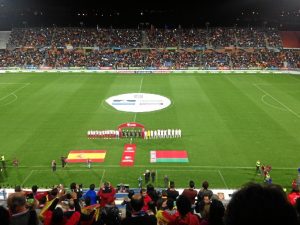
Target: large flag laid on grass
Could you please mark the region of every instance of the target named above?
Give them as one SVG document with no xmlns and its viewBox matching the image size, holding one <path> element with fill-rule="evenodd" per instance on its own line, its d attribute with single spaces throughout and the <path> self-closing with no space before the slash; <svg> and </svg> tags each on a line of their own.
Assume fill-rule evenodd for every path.
<svg viewBox="0 0 300 225">
<path fill-rule="evenodd" d="M 134 144 L 125 144 L 124 147 L 124 149 L 120 164 L 120 166 L 134 166 L 134 162 L 136 149 L 136 145 Z"/>
<path fill-rule="evenodd" d="M 85 163 L 89 158 L 91 161 L 92 162 L 104 162 L 104 161 L 106 154 L 106 150 L 74 150 L 70 151 L 66 160 L 69 163 L 80 163 L 84 162 Z"/>
<path fill-rule="evenodd" d="M 184 150 L 156 150 L 150 152 L 150 161 L 151 163 L 164 162 L 173 162 L 178 163 L 189 162 L 187 152 Z"/>
</svg>

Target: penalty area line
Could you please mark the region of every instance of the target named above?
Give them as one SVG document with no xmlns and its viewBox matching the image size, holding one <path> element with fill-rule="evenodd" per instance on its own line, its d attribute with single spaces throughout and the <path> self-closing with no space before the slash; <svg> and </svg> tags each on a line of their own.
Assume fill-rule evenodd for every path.
<svg viewBox="0 0 300 225">
<path fill-rule="evenodd" d="M 29 85 L 31 84 L 29 83 L 25 83 L 23 86 L 8 94 L 1 98 L 0 97 L 0 101 L 10 96 L 10 95 L 14 95 L 15 93 L 28 86 Z"/>
<path fill-rule="evenodd" d="M 218 174 L 220 175 L 222 181 L 226 188 L 227 190 L 228 188 L 227 184 L 220 170 L 218 170 Z"/>
<path fill-rule="evenodd" d="M 102 175 L 100 181 L 100 186 L 99 184 L 100 188 L 102 185 L 103 179 L 105 175 L 106 170 L 104 169 L 102 173 Z"/>
<path fill-rule="evenodd" d="M 31 170 L 31 171 L 26 177 L 21 184 L 22 187 L 25 183 L 33 173 L 35 170 Z"/>
<path fill-rule="evenodd" d="M 300 115 L 287 106 L 283 103 L 274 97 L 266 91 L 260 87 L 258 87 L 260 86 L 254 83 L 253 85 L 262 92 L 270 97 L 285 108 L 285 109 L 297 117 L 300 118 Z"/>
</svg>

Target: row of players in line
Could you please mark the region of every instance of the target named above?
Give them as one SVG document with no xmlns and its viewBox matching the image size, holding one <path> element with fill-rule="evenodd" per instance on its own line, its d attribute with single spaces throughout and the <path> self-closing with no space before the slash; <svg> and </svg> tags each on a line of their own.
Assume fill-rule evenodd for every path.
<svg viewBox="0 0 300 225">
<path fill-rule="evenodd" d="M 145 131 L 145 133 L 144 138 L 147 139 L 167 138 L 181 138 L 181 129 L 166 129 L 164 130 L 151 130 Z"/>
<path fill-rule="evenodd" d="M 87 133 L 88 138 L 93 139 L 99 138 L 110 139 L 117 139 L 121 137 L 124 138 L 129 138 L 136 137 L 136 138 L 143 137 L 144 139 L 148 139 L 169 138 L 181 138 L 181 129 L 167 129 L 163 130 L 148 130 L 143 133 L 139 130 L 122 130 L 121 134 L 118 130 L 89 130 Z"/>
</svg>

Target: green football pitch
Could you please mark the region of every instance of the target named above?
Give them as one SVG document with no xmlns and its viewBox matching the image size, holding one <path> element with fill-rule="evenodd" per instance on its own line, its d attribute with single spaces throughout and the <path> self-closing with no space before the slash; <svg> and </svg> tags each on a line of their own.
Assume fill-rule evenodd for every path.
<svg viewBox="0 0 300 225">
<path fill-rule="evenodd" d="M 209 180 L 211 188 L 236 188 L 249 181 L 263 182 L 263 178 L 255 173 L 255 164 L 258 159 L 264 164 L 272 166 L 271 176 L 274 182 L 289 188 L 292 180 L 297 177 L 297 169 L 300 165 L 299 161 L 300 139 L 300 76 L 281 74 L 172 74 L 145 75 L 68 73 L 9 73 L 0 75 L 0 154 L 5 154 L 7 169 L 1 173 L 0 185 L 13 186 L 17 184 L 28 187 L 34 184 L 44 187 L 62 183 L 68 186 L 72 182 L 82 183 L 87 188 L 89 184 L 109 180 L 113 185 L 124 183 L 137 188 L 139 176 L 147 169 L 156 171 L 155 187 L 163 187 L 163 176 L 168 175 L 169 179 L 175 181 L 177 187 L 187 187 L 189 180 L 194 180 L 198 189 L 203 180 Z M 151 140 L 133 139 L 132 143 L 136 144 L 135 167 L 119 167 L 125 143 L 130 143 L 130 139 L 109 140 L 105 139 L 88 139 L 86 135 L 88 130 L 116 129 L 118 125 L 127 122 L 137 122 L 143 124 L 147 130 L 177 128 L 182 129 L 182 139 L 161 139 Z M 162 95 L 170 99 L 172 103 L 169 107 L 159 111 L 140 113 L 121 112 L 114 109 L 104 101 L 109 97 L 121 94 L 138 92 Z M 105 163 L 93 163 L 91 170 L 84 164 L 68 164 L 66 168 L 61 168 L 60 157 L 67 155 L 70 150 L 107 150 Z M 150 163 L 150 150 L 187 150 L 189 159 L 189 163 Z M 51 171 L 51 162 L 54 158 L 58 163 L 56 173 Z M 18 169 L 11 165 L 15 156 L 20 162 Z"/>
</svg>

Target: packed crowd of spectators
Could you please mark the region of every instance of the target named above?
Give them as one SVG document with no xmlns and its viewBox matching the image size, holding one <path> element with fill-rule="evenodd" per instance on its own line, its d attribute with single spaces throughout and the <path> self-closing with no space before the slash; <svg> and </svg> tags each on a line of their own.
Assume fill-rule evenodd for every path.
<svg viewBox="0 0 300 225">
<path fill-rule="evenodd" d="M 108 182 L 104 182 L 97 190 L 94 184 L 90 185 L 89 190 L 83 191 L 82 186 L 71 182 L 69 190 L 60 184 L 48 191 L 38 191 L 38 187 L 34 185 L 31 191 L 23 191 L 20 186 L 15 186 L 15 192 L 10 194 L 7 199 L 7 207 L 0 205 L 1 224 L 6 225 L 43 225 L 75 225 L 79 224 L 100 225 L 194 225 L 251 225 L 255 224 L 260 225 L 270 224 L 275 225 L 287 224 L 292 225 L 299 225 L 300 205 L 300 194 L 298 185 L 293 185 L 290 193 L 286 194 L 280 186 L 271 184 L 260 184 L 250 183 L 235 192 L 229 200 L 225 200 L 220 193 L 215 193 L 209 189 L 208 181 L 203 181 L 201 189 L 197 190 L 194 181 L 190 181 L 188 185 L 181 193 L 176 189 L 174 181 L 170 181 L 169 185 L 166 189 L 156 190 L 152 183 L 148 183 L 146 187 L 134 190 L 128 190 L 128 195 L 116 205 L 116 196 L 117 190 Z"/>
<path fill-rule="evenodd" d="M 238 47 L 244 47 L 248 48 L 253 47 L 259 48 L 262 47 L 266 47 L 266 33 L 260 30 L 250 28 L 248 29 L 239 29 L 234 32 L 236 32 L 237 44 Z"/>
<path fill-rule="evenodd" d="M 266 46 L 281 48 L 282 46 L 278 30 L 269 29 L 265 30 L 249 28 L 245 29 L 239 28 L 221 28 L 199 29 L 158 29 L 152 28 L 147 30 L 129 29 L 72 28 L 54 28 L 37 28 L 15 29 L 12 31 L 8 46 L 12 48 L 33 47 L 37 48 L 46 47 L 62 47 L 71 46 L 74 48 L 78 47 L 119 48 L 157 48 L 178 47 L 187 48 L 212 46 L 214 48 L 233 46 L 242 47 L 268 47 Z"/>
<path fill-rule="evenodd" d="M 236 31 L 237 30 L 228 28 L 229 29 L 223 28 L 222 28 L 211 29 L 208 35 L 209 44 L 215 48 L 225 47 L 232 46 L 236 46 L 237 41 L 236 38 L 235 33 Z"/>
<path fill-rule="evenodd" d="M 248 28 L 247 29 L 235 28 L 186 29 L 158 29 L 152 28 L 147 30 L 127 29 L 59 28 L 39 28 L 17 29 L 13 30 L 6 50 L 0 50 L 0 67 L 49 67 L 53 68 L 72 67 L 87 67 L 91 68 L 108 67 L 113 69 L 133 67 L 146 68 L 181 69 L 192 67 L 201 69 L 224 68 L 263 68 L 300 68 L 300 50 L 283 50 L 281 40 L 278 31 L 271 29 L 264 30 Z"/>
<path fill-rule="evenodd" d="M 154 49 L 143 50 L 139 49 L 123 50 L 115 50 L 111 49 L 103 50 L 85 50 L 79 49 L 75 50 L 55 49 L 48 49 L 40 50 L 28 48 L 29 49 L 15 49 L 11 51 L 5 50 L 0 51 L 0 67 L 49 67 L 53 68 L 72 67 L 99 68 L 102 67 L 109 67 L 113 69 L 134 67 L 147 68 L 182 69 L 193 67 L 201 69 L 224 68 L 240 68 L 244 69 L 251 68 L 300 68 L 300 50 L 289 50 L 277 51 L 265 49 L 257 49 L 253 51 L 249 51 L 241 50 L 229 52 L 209 50 L 204 51 L 188 50 L 184 49 L 178 50 Z"/>
</svg>

